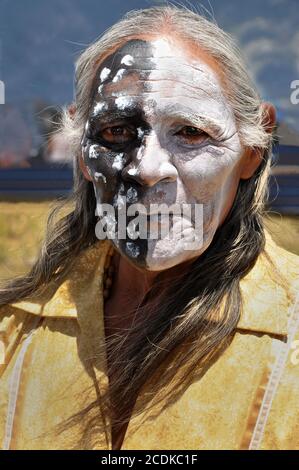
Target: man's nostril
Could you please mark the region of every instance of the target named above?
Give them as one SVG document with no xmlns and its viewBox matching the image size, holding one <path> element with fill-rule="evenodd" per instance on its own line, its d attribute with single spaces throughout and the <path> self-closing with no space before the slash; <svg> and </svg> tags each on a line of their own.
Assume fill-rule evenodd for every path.
<svg viewBox="0 0 299 470">
<path fill-rule="evenodd" d="M 137 168 L 132 168 L 133 167 L 129 168 L 124 168 L 122 172 L 122 176 L 124 180 L 132 181 L 132 180 L 134 181 L 138 179 L 138 172 Z"/>
<path fill-rule="evenodd" d="M 143 182 L 141 177 L 139 176 L 137 172 L 131 173 L 125 171 L 123 172 L 122 173 L 122 179 L 127 182 L 134 182 L 134 184 L 139 186 L 143 186 Z"/>
<path fill-rule="evenodd" d="M 173 182 L 177 179 L 176 178 L 175 176 L 168 176 L 170 177 L 166 177 L 161 180 L 161 182 Z"/>
</svg>

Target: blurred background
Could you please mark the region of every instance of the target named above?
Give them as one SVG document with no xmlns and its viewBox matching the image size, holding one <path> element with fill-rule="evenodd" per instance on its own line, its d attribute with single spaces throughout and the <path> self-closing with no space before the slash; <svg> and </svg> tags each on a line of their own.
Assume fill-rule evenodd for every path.
<svg viewBox="0 0 299 470">
<path fill-rule="evenodd" d="M 161 5 L 164 1 L 144 0 L 111 0 L 107 2 L 92 0 L 0 0 L 0 279 L 7 278 L 20 274 L 29 269 L 35 258 L 43 236 L 48 212 L 56 199 L 67 195 L 72 185 L 72 157 L 67 150 L 67 143 L 55 134 L 60 118 L 61 106 L 72 102 L 74 63 L 79 53 L 129 10 Z M 299 45 L 299 0 L 253 0 L 241 3 L 236 0 L 182 1 L 173 3 L 184 5 L 215 20 L 225 30 L 234 35 L 240 46 L 250 71 L 263 98 L 274 103 L 278 114 L 277 141 L 274 151 L 269 210 L 266 222 L 279 244 L 294 252 L 299 254 L 299 90 Z"/>
</svg>

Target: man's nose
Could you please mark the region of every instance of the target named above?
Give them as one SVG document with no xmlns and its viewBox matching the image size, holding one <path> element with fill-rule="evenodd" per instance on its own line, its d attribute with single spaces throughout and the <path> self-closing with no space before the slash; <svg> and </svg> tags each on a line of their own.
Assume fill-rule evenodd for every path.
<svg viewBox="0 0 299 470">
<path fill-rule="evenodd" d="M 168 152 L 161 145 L 155 132 L 152 131 L 151 133 L 144 137 L 143 143 L 130 164 L 125 167 L 122 172 L 122 176 L 124 180 L 132 180 L 143 186 L 151 187 L 160 182 L 169 182 L 176 181 L 178 175 L 177 170 L 174 165 L 170 161 L 170 157 Z"/>
</svg>

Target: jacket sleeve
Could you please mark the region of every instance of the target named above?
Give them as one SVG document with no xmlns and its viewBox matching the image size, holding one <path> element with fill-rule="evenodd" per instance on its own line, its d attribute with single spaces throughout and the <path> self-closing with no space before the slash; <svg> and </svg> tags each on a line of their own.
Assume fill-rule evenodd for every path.
<svg viewBox="0 0 299 470">
<path fill-rule="evenodd" d="M 290 307 L 288 311 L 288 340 L 285 358 L 282 364 L 282 369 L 278 384 L 270 410 L 267 424 L 265 429 L 265 433 L 261 449 L 288 450 L 299 450 L 299 257 L 280 248 L 277 256 L 276 263 L 283 268 L 284 275 L 290 287 Z"/>
</svg>

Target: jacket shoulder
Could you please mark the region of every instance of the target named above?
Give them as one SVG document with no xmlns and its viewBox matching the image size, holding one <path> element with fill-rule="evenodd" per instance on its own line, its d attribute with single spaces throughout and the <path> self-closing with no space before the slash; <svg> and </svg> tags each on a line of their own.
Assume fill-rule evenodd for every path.
<svg viewBox="0 0 299 470">
<path fill-rule="evenodd" d="M 288 338 L 282 353 L 276 358 L 277 365 L 276 374 L 279 378 L 267 424 L 264 437 L 262 442 L 261 449 L 275 449 L 279 450 L 292 449 L 299 450 L 299 434 L 298 430 L 299 416 L 299 403 L 298 399 L 299 393 L 299 256 L 283 248 L 273 241 L 272 237 L 267 232 L 266 239 L 265 255 L 268 261 L 267 268 L 272 278 L 275 278 L 280 285 L 284 285 L 290 296 L 290 300 L 288 314 Z"/>
<path fill-rule="evenodd" d="M 293 295 L 297 296 L 299 291 L 299 256 L 293 253 L 288 251 L 280 246 L 276 243 L 274 241 L 270 234 L 266 231 L 266 244 L 264 253 L 267 259 L 269 272 L 279 282 L 281 282 L 292 291 Z"/>
</svg>

